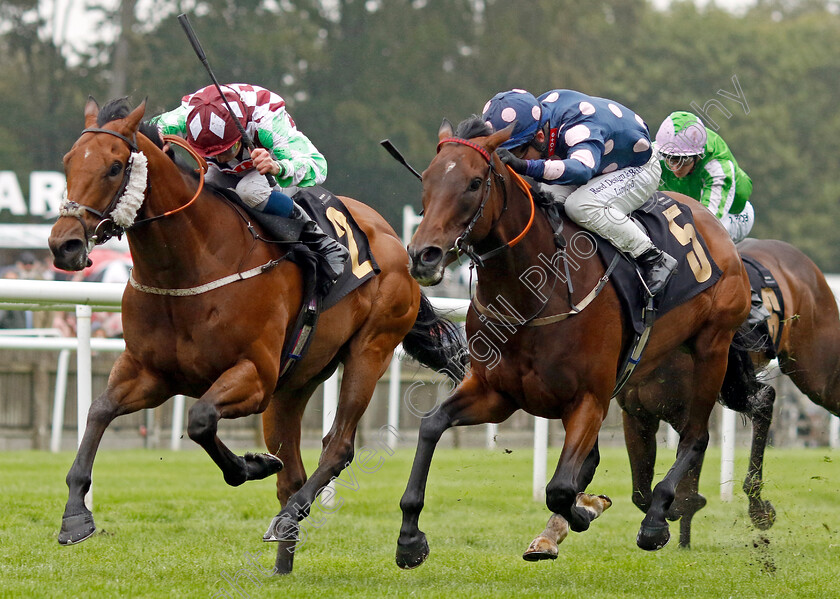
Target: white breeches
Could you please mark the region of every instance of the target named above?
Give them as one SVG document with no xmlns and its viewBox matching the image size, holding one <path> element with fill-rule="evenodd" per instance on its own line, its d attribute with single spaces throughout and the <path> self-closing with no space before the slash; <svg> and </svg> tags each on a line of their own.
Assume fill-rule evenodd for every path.
<svg viewBox="0 0 840 599">
<path fill-rule="evenodd" d="M 744 208 L 741 213 L 735 214 L 727 214 L 720 219 L 734 243 L 738 243 L 748 236 L 753 226 L 755 219 L 754 209 L 749 201 L 747 201 Z"/>
<path fill-rule="evenodd" d="M 543 189 L 551 194 L 564 205 L 566 213 L 572 221 L 610 241 L 615 247 L 635 258 L 652 248 L 653 244 L 647 235 L 629 219 L 628 215 L 643 205 L 657 189 L 661 173 L 661 166 L 655 151 L 650 160 L 643 166 L 626 168 L 596 176 L 582 186 L 542 185 Z"/>
</svg>

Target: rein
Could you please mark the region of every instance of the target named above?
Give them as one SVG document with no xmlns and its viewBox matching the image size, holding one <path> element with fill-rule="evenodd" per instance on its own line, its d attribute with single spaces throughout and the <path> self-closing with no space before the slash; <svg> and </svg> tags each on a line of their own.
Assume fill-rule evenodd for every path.
<svg viewBox="0 0 840 599">
<path fill-rule="evenodd" d="M 518 244 L 525 236 L 533 225 L 536 211 L 534 198 L 526 181 L 507 164 L 507 169 L 514 182 L 528 197 L 531 210 L 528 222 L 524 228 L 516 237 L 502 245 L 480 256 L 476 255 L 471 246 L 465 244 L 464 240 L 471 232 L 478 220 L 482 216 L 485 205 L 489 198 L 492 184 L 492 175 L 496 175 L 501 182 L 504 195 L 503 215 L 507 208 L 507 194 L 503 176 L 495 171 L 491 154 L 483 147 L 467 139 L 451 137 L 440 141 L 437 147 L 438 152 L 444 143 L 457 143 L 474 149 L 479 152 L 489 165 L 485 194 L 477 210 L 464 231 L 455 241 L 453 246 L 464 252 L 479 266 L 483 266 L 485 261 Z M 547 304 L 548 299 L 529 319 L 515 318 L 494 311 L 481 304 L 476 294 L 471 301 L 477 312 L 486 318 L 492 319 L 505 324 L 535 327 L 543 326 L 564 320 L 583 311 L 600 293 L 606 285 L 612 272 L 618 263 L 619 255 L 616 255 L 594 288 L 576 305 L 570 299 L 571 311 L 545 317 L 537 318 Z M 564 261 L 570 296 L 572 291 L 568 263 L 564 252 Z M 494 228 L 501 216 L 492 224 Z"/>
<path fill-rule="evenodd" d="M 199 180 L 197 188 L 192 198 L 185 204 L 177 208 L 168 211 L 162 214 L 146 218 L 135 222 L 133 226 L 143 224 L 170 216 L 179 212 L 187 208 L 195 202 L 203 190 L 205 178 L 205 174 L 208 169 L 205 159 L 198 154 L 183 138 L 175 135 L 164 135 L 162 141 L 172 143 L 184 149 L 196 162 L 198 166 Z"/>
<path fill-rule="evenodd" d="M 488 164 L 488 173 L 485 185 L 485 191 L 479 206 L 465 229 L 455 241 L 450 251 L 457 250 L 466 254 L 479 266 L 483 266 L 485 261 L 518 244 L 524 237 L 533 225 L 535 214 L 535 204 L 530 189 L 525 181 L 508 166 L 508 171 L 513 177 L 518 186 L 525 192 L 530 202 L 531 211 L 529 220 L 523 230 L 515 238 L 492 250 L 482 255 L 476 254 L 473 247 L 465 241 L 483 214 L 485 205 L 489 199 L 492 188 L 493 175 L 500 181 L 504 197 L 503 202 L 502 215 L 507 211 L 507 192 L 502 174 L 495 170 L 491 154 L 483 147 L 469 140 L 455 137 L 450 137 L 440 141 L 437 147 L 438 152 L 444 143 L 457 143 L 471 148 L 479 152 Z M 490 226 L 494 228 L 501 216 Z"/>
<path fill-rule="evenodd" d="M 127 144 L 131 153 L 126 165 L 121 183 L 107 207 L 102 211 L 65 199 L 60 208 L 60 216 L 71 216 L 79 220 L 83 230 L 88 251 L 115 236 L 119 238 L 130 228 L 169 216 L 187 208 L 199 197 L 204 185 L 204 174 L 207 169 L 207 164 L 184 140 L 176 136 L 168 135 L 164 136 L 163 141 L 173 143 L 185 149 L 196 161 L 199 166 L 199 184 L 193 197 L 184 205 L 162 214 L 135 221 L 136 214 L 143 202 L 150 185 L 148 181 L 147 158 L 139 149 L 135 139 L 131 139 L 113 130 L 102 128 L 85 128 L 82 133 L 103 133 L 119 138 Z M 100 219 L 91 235 L 83 219 L 83 212 L 88 212 Z"/>
</svg>

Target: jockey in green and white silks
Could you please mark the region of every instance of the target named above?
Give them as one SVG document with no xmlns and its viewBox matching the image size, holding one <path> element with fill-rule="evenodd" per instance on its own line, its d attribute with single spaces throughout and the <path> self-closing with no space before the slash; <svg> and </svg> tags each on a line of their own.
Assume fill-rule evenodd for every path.
<svg viewBox="0 0 840 599">
<path fill-rule="evenodd" d="M 345 247 L 324 233 L 292 199 L 298 188 L 319 185 L 326 179 L 327 163 L 325 157 L 297 127 L 286 110 L 284 98 L 260 86 L 236 83 L 222 86 L 225 102 L 216 86 L 208 86 L 183 97 L 180 106 L 152 119 L 162 135 L 176 135 L 185 138 L 192 148 L 208 160 L 206 181 L 215 185 L 235 190 L 244 204 L 262 213 L 294 219 L 303 223 L 300 241 L 324 257 L 327 268 L 325 274 L 334 282 L 342 273 L 349 254 Z M 254 148 L 250 150 L 244 145 L 237 121 L 253 141 Z"/>
<path fill-rule="evenodd" d="M 660 126 L 656 136 L 658 149 L 663 165 L 659 190 L 678 192 L 697 199 L 719 218 L 735 243 L 747 237 L 754 223 L 754 211 L 749 199 L 752 192 L 752 182 L 749 176 L 741 169 L 724 140 L 715 132 L 705 127 L 696 115 L 681 110 L 670 114 Z"/>
<path fill-rule="evenodd" d="M 661 176 L 660 189 L 682 193 L 698 200 L 719 218 L 734 242 L 738 243 L 748 236 L 754 222 L 754 210 L 749 200 L 752 190 L 752 182 L 748 175 L 739 167 L 727 145 L 717 133 L 706 128 L 697 116 L 689 112 L 677 111 L 668 116 L 661 125 L 656 136 L 657 148 L 664 165 Z M 746 332 L 739 342 L 745 346 L 759 348 L 763 346 L 762 338 L 766 333 L 759 325 L 771 316 L 756 290 L 751 290 L 751 311 L 743 327 Z"/>
</svg>

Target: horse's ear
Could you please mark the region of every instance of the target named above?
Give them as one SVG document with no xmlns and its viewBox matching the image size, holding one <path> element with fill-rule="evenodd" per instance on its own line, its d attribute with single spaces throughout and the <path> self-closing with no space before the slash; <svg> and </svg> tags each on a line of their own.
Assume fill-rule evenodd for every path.
<svg viewBox="0 0 840 599">
<path fill-rule="evenodd" d="M 85 106 L 84 114 L 85 118 L 85 126 L 87 129 L 96 125 L 96 121 L 100 108 L 95 99 L 90 95 Z"/>
<path fill-rule="evenodd" d="M 509 139 L 514 129 L 515 123 L 512 123 L 503 129 L 489 136 L 484 144 L 488 151 L 493 152 L 503 143 Z"/>
<path fill-rule="evenodd" d="M 453 127 L 451 123 L 448 119 L 444 118 L 440 126 L 438 134 L 439 140 L 443 141 L 442 140 L 453 136 Z"/>
<path fill-rule="evenodd" d="M 136 131 L 144 115 L 147 100 L 145 97 L 143 101 L 139 106 L 129 113 L 125 119 L 125 123 L 132 132 Z"/>
</svg>

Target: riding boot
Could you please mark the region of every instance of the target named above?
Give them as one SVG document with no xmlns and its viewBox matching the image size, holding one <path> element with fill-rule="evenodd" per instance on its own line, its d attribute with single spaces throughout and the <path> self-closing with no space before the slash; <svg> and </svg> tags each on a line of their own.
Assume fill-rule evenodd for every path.
<svg viewBox="0 0 840 599">
<path fill-rule="evenodd" d="M 750 312 L 746 320 L 739 328 L 736 334 L 735 341 L 738 345 L 751 351 L 759 351 L 765 348 L 770 342 L 770 331 L 767 322 L 770 316 L 770 312 L 765 308 L 763 302 L 755 290 L 751 290 L 751 307 Z"/>
<path fill-rule="evenodd" d="M 750 312 L 746 321 L 745 328 L 753 329 L 759 324 L 768 319 L 771 315 L 765 306 L 763 301 L 755 290 L 751 288 L 751 307 Z"/>
<path fill-rule="evenodd" d="M 643 278 L 649 292 L 653 296 L 663 289 L 675 270 L 678 263 L 676 259 L 654 246 L 640 255 L 636 259 L 637 263 L 642 267 L 643 273 Z"/>
<path fill-rule="evenodd" d="M 321 271 L 329 281 L 330 287 L 342 275 L 345 264 L 350 257 L 347 248 L 331 237 L 327 235 L 307 213 L 295 204 L 289 218 L 302 222 L 303 226 L 300 237 L 301 242 L 323 258 Z"/>
</svg>

